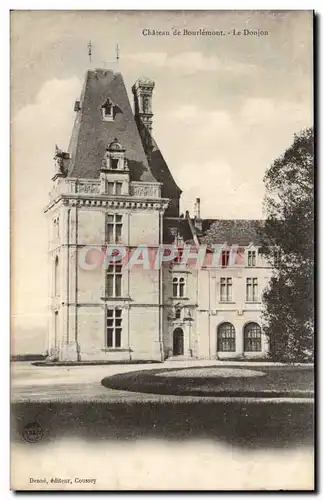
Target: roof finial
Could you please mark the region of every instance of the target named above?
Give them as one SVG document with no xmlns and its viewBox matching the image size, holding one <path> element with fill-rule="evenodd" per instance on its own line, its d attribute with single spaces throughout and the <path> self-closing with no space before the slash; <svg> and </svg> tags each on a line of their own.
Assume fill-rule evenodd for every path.
<svg viewBox="0 0 324 500">
<path fill-rule="evenodd" d="M 117 66 L 119 62 L 119 57 L 120 59 L 119 55 L 120 53 L 119 49 L 119 46 L 120 45 L 116 44 L 116 56 Z"/>
<path fill-rule="evenodd" d="M 91 39 L 88 44 L 88 51 L 89 61 L 91 64 L 92 60 L 91 58 L 92 56 L 92 46 Z"/>
</svg>

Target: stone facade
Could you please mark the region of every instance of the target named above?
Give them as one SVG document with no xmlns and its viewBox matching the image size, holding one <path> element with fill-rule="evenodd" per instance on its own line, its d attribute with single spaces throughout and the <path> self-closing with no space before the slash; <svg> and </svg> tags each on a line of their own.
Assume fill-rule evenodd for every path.
<svg viewBox="0 0 324 500">
<path fill-rule="evenodd" d="M 135 116 L 131 124 L 126 93 L 122 98 L 116 91 L 116 77 L 103 69 L 88 73 L 71 141 L 70 151 L 66 153 L 56 148 L 55 161 L 56 167 L 49 203 L 45 210 L 49 229 L 49 253 L 50 286 L 49 295 L 50 320 L 48 342 L 51 359 L 82 361 L 162 361 L 170 357 L 199 358 L 233 358 L 266 356 L 268 343 L 256 326 L 262 326 L 261 313 L 261 294 L 269 279 L 271 271 L 259 254 L 255 241 L 245 246 L 245 262 L 238 267 L 228 265 L 211 268 L 188 266 L 173 262 L 167 266 L 107 266 L 106 255 L 107 244 L 118 244 L 130 257 L 140 245 L 151 255 L 156 255 L 163 243 L 183 244 L 192 239 L 197 245 L 201 228 L 195 229 L 195 219 L 168 212 L 170 206 L 177 208 L 181 191 L 176 186 L 171 175 L 167 178 L 156 174 L 160 164 L 153 165 L 154 140 L 143 137 L 143 127 L 149 119 L 149 135 L 151 135 L 153 114 L 151 101 L 154 84 L 148 80 L 139 81 L 133 88 L 135 99 Z M 91 150 L 98 165 L 94 168 L 83 141 L 87 132 L 89 148 L 106 140 L 105 147 L 99 155 L 96 149 Z M 116 109 L 108 121 L 102 114 L 102 107 L 109 99 Z M 98 104 L 93 110 L 85 106 L 90 93 L 93 103 L 99 92 Z M 88 132 L 83 130 L 83 113 L 88 124 L 91 119 L 95 123 Z M 253 265 L 247 261 L 249 248 L 255 251 Z M 171 240 L 166 234 L 166 226 L 171 227 Z M 118 139 L 122 134 L 126 144 Z M 141 112 L 145 116 L 141 123 Z"/>
</svg>

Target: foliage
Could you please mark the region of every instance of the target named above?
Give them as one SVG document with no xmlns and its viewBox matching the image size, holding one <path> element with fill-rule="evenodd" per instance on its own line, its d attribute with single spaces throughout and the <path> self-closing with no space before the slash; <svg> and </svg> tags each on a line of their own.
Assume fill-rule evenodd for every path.
<svg viewBox="0 0 324 500">
<path fill-rule="evenodd" d="M 267 216 L 261 236 L 263 243 L 261 251 L 275 269 L 268 288 L 264 294 L 264 306 L 265 332 L 269 338 L 271 355 L 273 359 L 285 361 L 305 361 L 313 358 L 314 319 L 313 300 L 314 277 L 313 273 L 314 253 L 314 145 L 313 130 L 309 128 L 302 131 L 299 135 L 295 135 L 293 144 L 270 166 L 265 175 L 266 195 L 264 205 Z"/>
</svg>

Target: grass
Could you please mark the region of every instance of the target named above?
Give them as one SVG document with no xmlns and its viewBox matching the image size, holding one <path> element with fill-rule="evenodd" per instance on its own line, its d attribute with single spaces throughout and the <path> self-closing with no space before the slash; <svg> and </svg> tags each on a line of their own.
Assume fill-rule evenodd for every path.
<svg viewBox="0 0 324 500">
<path fill-rule="evenodd" d="M 95 403 L 90 402 L 80 403 L 17 403 L 12 406 L 11 432 L 13 442 L 24 443 L 24 426 L 36 423 L 42 430 L 42 439 L 37 443 L 30 444 L 26 442 L 26 446 L 37 446 L 65 438 L 79 438 L 89 443 L 122 440 L 159 439 L 175 441 L 205 439 L 227 443 L 233 446 L 247 448 L 288 448 L 295 449 L 303 445 L 313 446 L 313 405 L 302 403 L 297 404 L 281 403 L 251 403 L 247 404 L 207 402 L 203 400 L 195 403 L 152 402 L 142 401 L 134 403 L 111 403 L 107 402 Z"/>
<path fill-rule="evenodd" d="M 214 367 L 214 376 L 201 377 L 201 372 L 210 367 L 199 367 L 190 369 L 193 374 L 197 370 L 197 376 L 185 376 L 186 368 L 139 371 L 114 375 L 103 379 L 102 384 L 106 387 L 114 389 L 145 393 L 151 393 L 165 395 L 208 396 L 271 397 L 313 397 L 314 393 L 314 376 L 312 367 L 301 366 L 297 367 L 289 366 L 265 366 L 261 367 L 253 367 L 253 371 L 263 372 L 264 376 L 244 376 L 244 367 L 238 368 L 242 370 L 242 377 L 221 377 L 222 368 L 218 368 L 221 376 L 217 376 L 217 367 Z M 182 371 L 184 375 L 180 376 Z"/>
</svg>

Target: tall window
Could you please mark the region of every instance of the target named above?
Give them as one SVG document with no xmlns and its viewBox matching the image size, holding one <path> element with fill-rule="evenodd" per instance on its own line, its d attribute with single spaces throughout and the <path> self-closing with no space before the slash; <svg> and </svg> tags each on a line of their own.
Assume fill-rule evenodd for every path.
<svg viewBox="0 0 324 500">
<path fill-rule="evenodd" d="M 107 194 L 110 195 L 121 195 L 122 187 L 122 182 L 108 182 L 107 185 Z"/>
<path fill-rule="evenodd" d="M 257 302 L 258 300 L 258 278 L 246 278 L 246 301 L 249 302 Z"/>
<path fill-rule="evenodd" d="M 107 271 L 107 277 L 106 288 L 108 297 L 122 297 L 122 266 L 119 262 L 115 262 L 109 264 Z"/>
<path fill-rule="evenodd" d="M 235 330 L 234 326 L 230 323 L 226 322 L 219 325 L 217 335 L 217 347 L 218 351 L 225 352 L 235 352 L 236 349 L 235 344 Z"/>
<path fill-rule="evenodd" d="M 246 324 L 244 328 L 244 351 L 250 352 L 254 352 L 261 351 L 261 329 L 259 325 L 256 323 L 253 322 Z"/>
<path fill-rule="evenodd" d="M 106 346 L 109 348 L 120 348 L 122 344 L 121 340 L 122 332 L 122 309 L 107 309 L 106 326 Z"/>
<path fill-rule="evenodd" d="M 185 279 L 182 277 L 174 277 L 173 280 L 173 297 L 184 297 L 185 283 Z"/>
<path fill-rule="evenodd" d="M 54 264 L 54 296 L 56 297 L 60 295 L 59 278 L 59 260 L 58 256 L 56 256 Z"/>
<path fill-rule="evenodd" d="M 229 263 L 230 251 L 228 250 L 222 250 L 221 255 L 221 263 L 222 267 L 227 267 Z"/>
<path fill-rule="evenodd" d="M 228 302 L 232 301 L 232 278 L 228 278 L 222 277 L 224 278 L 220 278 L 220 301 L 223 302 Z"/>
<path fill-rule="evenodd" d="M 150 111 L 150 100 L 148 96 L 143 96 L 143 113 L 149 113 Z"/>
<path fill-rule="evenodd" d="M 181 317 L 181 310 L 180 308 L 176 308 L 175 311 L 175 319 L 180 319 Z"/>
<path fill-rule="evenodd" d="M 107 243 L 118 243 L 121 241 L 122 227 L 122 216 L 120 215 L 114 214 L 110 214 L 108 215 L 107 216 Z"/>
<path fill-rule="evenodd" d="M 256 265 L 256 251 L 254 250 L 249 250 L 248 253 L 248 267 L 255 267 Z"/>
</svg>

